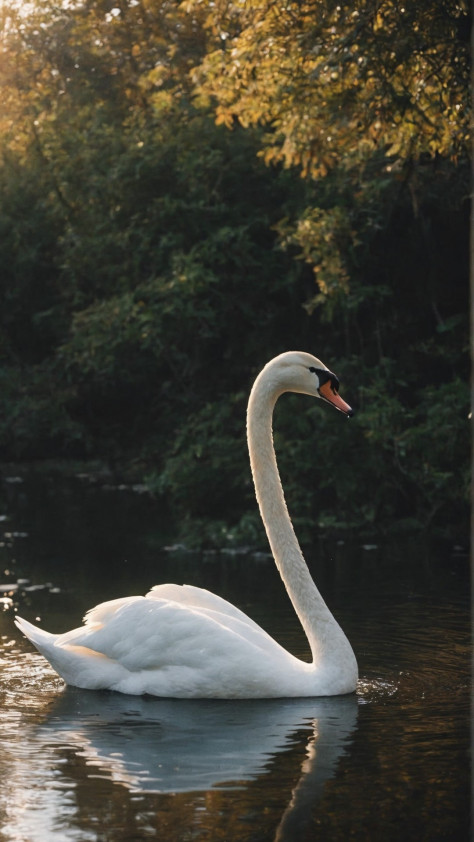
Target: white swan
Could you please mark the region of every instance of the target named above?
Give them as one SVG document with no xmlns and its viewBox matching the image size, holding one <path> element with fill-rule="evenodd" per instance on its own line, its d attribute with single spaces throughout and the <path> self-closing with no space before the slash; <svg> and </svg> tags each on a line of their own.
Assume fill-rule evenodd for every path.
<svg viewBox="0 0 474 842">
<path fill-rule="evenodd" d="M 106 688 L 130 694 L 149 694 L 165 697 L 257 698 L 336 695 L 355 691 L 358 673 L 356 660 L 351 645 L 315 587 L 298 544 L 287 510 L 276 463 L 272 437 L 272 414 L 277 398 L 287 390 L 322 398 L 350 417 L 352 410 L 338 395 L 339 380 L 317 358 L 303 352 L 287 352 L 270 361 L 256 378 L 249 400 L 247 422 L 249 453 L 258 504 L 276 563 L 311 647 L 312 663 L 301 661 L 285 650 L 245 614 L 228 602 L 206 590 L 186 585 L 163 584 L 155 587 L 145 596 L 132 596 L 100 604 L 86 614 L 84 626 L 60 635 L 49 634 L 18 617 L 16 624 L 68 684 L 90 689 Z"/>
</svg>

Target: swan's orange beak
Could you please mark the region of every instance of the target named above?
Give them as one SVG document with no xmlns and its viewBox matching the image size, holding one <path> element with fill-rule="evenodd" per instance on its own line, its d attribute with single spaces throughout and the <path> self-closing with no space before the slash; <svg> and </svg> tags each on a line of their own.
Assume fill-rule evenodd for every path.
<svg viewBox="0 0 474 842">
<path fill-rule="evenodd" d="M 333 405 L 337 409 L 344 413 L 347 417 L 352 417 L 354 413 L 351 407 L 340 397 L 338 393 L 334 391 L 330 380 L 329 380 L 321 386 L 318 391 L 322 398 Z"/>
</svg>

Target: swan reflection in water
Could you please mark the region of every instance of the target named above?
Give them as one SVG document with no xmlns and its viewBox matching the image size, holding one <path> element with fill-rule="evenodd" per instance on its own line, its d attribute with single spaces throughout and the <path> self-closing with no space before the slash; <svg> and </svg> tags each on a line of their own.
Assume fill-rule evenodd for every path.
<svg viewBox="0 0 474 842">
<path fill-rule="evenodd" d="M 299 779 L 295 783 L 290 802 L 284 811 L 274 840 L 294 840 L 310 818 L 312 808 L 321 796 L 326 781 L 334 776 L 340 759 L 347 749 L 356 726 L 358 705 L 356 696 L 298 699 L 236 701 L 159 699 L 151 697 L 132 697 L 114 693 L 82 691 L 68 687 L 50 710 L 47 719 L 39 728 L 37 737 L 50 746 L 73 748 L 90 768 L 90 777 L 106 777 L 135 793 L 169 793 L 205 791 L 216 789 L 245 788 L 248 782 L 269 773 L 276 758 L 300 740 L 303 732 L 307 732 L 306 749 Z"/>
<path fill-rule="evenodd" d="M 308 699 L 252 700 L 183 700 L 128 696 L 111 692 L 87 691 L 67 687 L 50 710 L 47 721 L 40 726 L 38 735 L 42 741 L 77 748 L 88 764 L 105 773 L 134 792 L 170 793 L 207 790 L 232 785 L 240 786 L 264 773 L 272 757 L 284 751 L 297 739 L 295 732 L 308 731 L 308 753 L 301 776 L 312 775 L 317 790 L 334 774 L 338 762 L 356 725 L 358 700 L 353 696 Z"/>
</svg>

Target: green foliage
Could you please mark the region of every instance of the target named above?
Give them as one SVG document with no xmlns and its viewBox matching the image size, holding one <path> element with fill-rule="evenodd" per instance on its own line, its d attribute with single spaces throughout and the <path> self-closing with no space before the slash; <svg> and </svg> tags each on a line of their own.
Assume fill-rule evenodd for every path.
<svg viewBox="0 0 474 842">
<path fill-rule="evenodd" d="M 212 4 L 205 25 L 214 38 L 201 66 L 200 95 L 215 97 L 217 120 L 231 126 L 235 118 L 245 125 L 263 124 L 269 126 L 263 153 L 266 159 L 300 167 L 304 175 L 325 176 L 334 165 L 349 169 L 366 161 L 380 149 L 387 158 L 418 159 L 423 155 L 456 156 L 467 147 L 469 136 L 467 111 L 463 93 L 469 83 L 469 8 L 462 0 L 429 0 L 421 5 L 402 6 L 392 0 L 357 0 L 349 9 L 331 0 L 302 0 L 269 4 L 256 0 L 246 3 Z M 202 9 L 204 0 L 188 0 L 187 9 Z"/>
<path fill-rule="evenodd" d="M 43 459 L 84 453 L 86 433 L 83 426 L 77 423 L 71 416 L 68 410 L 68 393 L 64 390 L 57 390 L 55 375 L 49 366 L 31 366 L 24 368 L 11 366 L 0 366 L 0 389 L 2 404 L 2 412 L 0 418 L 0 437 L 3 457 L 10 461 L 34 459 L 40 454 Z"/>
<path fill-rule="evenodd" d="M 4 5 L 1 77 L 3 110 L 0 116 L 0 395 L 0 458 L 99 457 L 119 467 L 138 466 L 159 499 L 176 517 L 184 537 L 203 544 L 265 543 L 253 495 L 245 447 L 245 403 L 254 375 L 272 355 L 294 347 L 315 352 L 341 376 L 343 394 L 358 410 L 352 423 L 302 396 L 283 397 L 276 410 L 275 438 L 289 506 L 302 541 L 314 538 L 315 530 L 429 528 L 463 536 L 467 521 L 468 328 L 467 323 L 467 60 L 464 5 L 448 2 L 400 9 L 395 3 L 357 3 L 350 16 L 333 2 L 218 4 L 151 2 L 111 4 L 90 0 L 66 7 L 40 2 L 25 16 Z"/>
<path fill-rule="evenodd" d="M 245 488 L 250 486 L 250 471 L 243 455 L 245 451 L 245 416 L 246 394 L 230 394 L 225 401 L 207 404 L 185 419 L 175 432 L 173 450 L 165 456 L 163 470 L 149 480 L 157 493 L 169 496 L 176 504 L 180 512 L 191 514 L 195 517 L 204 518 L 211 512 L 216 520 L 228 517 L 233 510 L 240 512 L 245 504 Z M 202 492 L 196 496 L 196 490 L 200 487 Z"/>
</svg>

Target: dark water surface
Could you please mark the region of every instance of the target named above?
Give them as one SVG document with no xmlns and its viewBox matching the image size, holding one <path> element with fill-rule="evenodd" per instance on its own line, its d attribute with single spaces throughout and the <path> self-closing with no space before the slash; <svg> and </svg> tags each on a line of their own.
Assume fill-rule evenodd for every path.
<svg viewBox="0 0 474 842">
<path fill-rule="evenodd" d="M 173 580 L 208 587 L 241 607 L 297 656 L 308 658 L 308 647 L 272 562 L 266 555 L 220 554 L 196 555 L 162 548 L 171 537 L 155 503 L 139 491 L 96 487 L 86 477 L 74 480 L 34 475 L 4 477 L 0 494 L 0 728 L 0 841 L 8 842 L 113 842 L 158 839 L 168 842 L 265 842 L 272 840 L 403 840 L 456 842 L 470 839 L 469 703 L 470 699 L 469 567 L 466 554 L 406 541 L 383 548 L 352 543 L 327 545 L 311 552 L 310 568 L 325 597 L 353 644 L 362 674 L 356 695 L 341 698 L 257 701 L 185 701 L 69 689 L 13 626 L 14 611 L 56 633 L 78 625 L 85 610 L 102 600 L 147 591 L 151 585 Z"/>
</svg>

